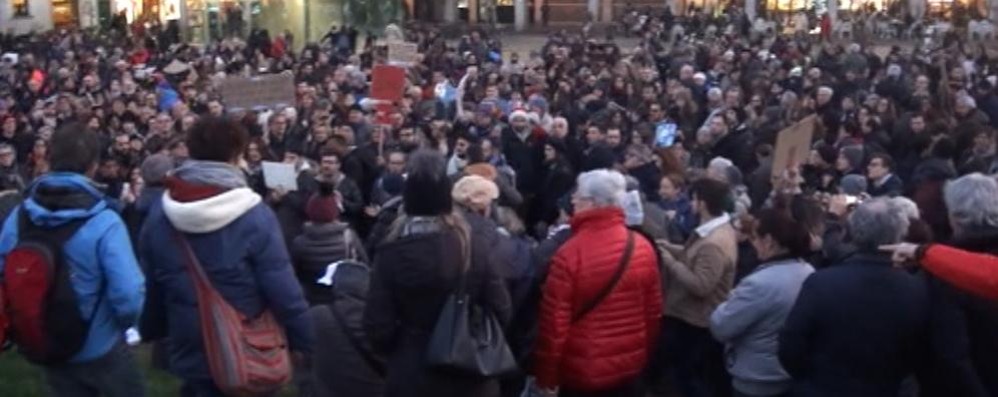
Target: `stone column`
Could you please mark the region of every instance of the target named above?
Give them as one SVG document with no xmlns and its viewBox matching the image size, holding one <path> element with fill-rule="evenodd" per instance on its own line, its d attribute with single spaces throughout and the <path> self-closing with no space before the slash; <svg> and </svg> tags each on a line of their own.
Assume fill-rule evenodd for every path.
<svg viewBox="0 0 998 397">
<path fill-rule="evenodd" d="M 526 0 L 514 0 L 514 26 L 516 31 L 522 31 L 526 28 L 527 20 L 527 7 Z"/>
<path fill-rule="evenodd" d="M 533 22 L 534 20 L 534 25 L 538 26 L 542 26 L 543 22 L 543 7 L 545 0 L 535 0 L 534 2 L 533 13 L 534 17 Z"/>
<path fill-rule="evenodd" d="M 600 0 L 587 0 L 587 14 L 593 17 L 593 22 L 598 21 L 599 11 L 599 6 Z M 587 19 L 588 21 L 588 16 Z"/>
<path fill-rule="evenodd" d="M 453 23 L 457 22 L 458 9 L 457 8 L 457 0 L 445 0 L 443 3 L 443 19 L 445 23 Z"/>
<path fill-rule="evenodd" d="M 831 28 L 831 33 L 834 35 L 838 20 L 838 0 L 827 0 L 827 10 L 830 22 Z"/>
<path fill-rule="evenodd" d="M 239 33 L 244 37 L 250 33 L 253 29 L 252 18 L 252 0 L 243 0 L 241 5 L 242 11 L 242 16 L 244 23 L 244 31 Z M 307 38 L 307 31 L 305 35 Z"/>
<path fill-rule="evenodd" d="M 613 21 L 613 0 L 602 0 L 602 9 L 600 15 L 599 21 L 606 23 L 609 23 Z"/>
<path fill-rule="evenodd" d="M 917 21 L 921 21 L 924 17 L 926 12 L 927 7 L 926 0 L 909 0 L 909 8 L 911 16 Z"/>
<path fill-rule="evenodd" d="M 756 20 L 758 4 L 757 0 L 745 0 L 745 12 L 748 20 L 752 23 Z"/>
<path fill-rule="evenodd" d="M 477 24 L 479 15 L 479 9 L 480 5 L 478 0 L 467 0 L 468 8 L 468 24 Z"/>
</svg>

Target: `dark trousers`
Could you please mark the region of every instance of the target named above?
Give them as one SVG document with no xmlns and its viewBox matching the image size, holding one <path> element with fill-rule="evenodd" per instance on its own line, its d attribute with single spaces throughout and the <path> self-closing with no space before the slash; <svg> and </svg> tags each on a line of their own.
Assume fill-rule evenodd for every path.
<svg viewBox="0 0 998 397">
<path fill-rule="evenodd" d="M 616 387 L 610 389 L 599 391 L 579 391 L 562 388 L 559 392 L 559 397 L 644 397 L 644 393 L 641 380 L 637 379 Z"/>
<path fill-rule="evenodd" d="M 183 383 L 180 392 L 180 397 L 224 397 L 224 395 L 214 384 L 212 380 L 188 380 Z"/>
<path fill-rule="evenodd" d="M 731 380 L 724 365 L 723 346 L 713 338 L 708 329 L 695 326 L 681 320 L 667 316 L 663 322 L 663 349 L 659 352 L 665 355 L 663 364 L 665 377 L 668 384 L 667 388 L 677 391 L 686 397 L 731 397 Z"/>
<path fill-rule="evenodd" d="M 183 384 L 180 391 L 180 397 L 226 397 L 224 393 L 217 388 L 213 381 L 209 380 L 186 380 Z M 272 396 L 270 395 L 260 396 L 263 397 Z"/>
<path fill-rule="evenodd" d="M 740 392 L 737 390 L 733 390 L 732 396 L 735 397 L 789 397 L 789 393 L 784 393 L 776 395 L 766 396 L 760 396 L 748 394 Z"/>
<path fill-rule="evenodd" d="M 60 397 L 128 397 L 132 396 L 141 397 L 145 395 L 145 386 L 143 377 L 127 345 L 122 342 L 101 358 L 83 363 L 75 363 L 56 366 L 44 367 L 45 378 L 53 396 Z"/>
</svg>

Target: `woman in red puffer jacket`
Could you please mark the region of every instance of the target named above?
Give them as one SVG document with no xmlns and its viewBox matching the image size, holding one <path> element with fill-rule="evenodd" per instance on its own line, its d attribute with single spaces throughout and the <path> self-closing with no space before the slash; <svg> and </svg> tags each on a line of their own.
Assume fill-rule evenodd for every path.
<svg viewBox="0 0 998 397">
<path fill-rule="evenodd" d="M 626 229 L 623 212 L 619 206 L 625 187 L 624 176 L 614 171 L 599 170 L 581 174 L 578 179 L 578 189 L 572 198 L 575 214 L 571 222 L 573 236 L 558 251 L 552 260 L 549 274 L 543 289 L 535 367 L 536 385 L 544 394 L 553 395 L 560 386 L 560 395 L 612 393 L 616 395 L 638 395 L 640 375 L 657 340 L 663 301 L 657 257 L 653 244 L 641 235 Z M 618 281 L 601 301 L 597 298 L 614 281 L 630 235 L 634 236 L 632 253 Z"/>
</svg>

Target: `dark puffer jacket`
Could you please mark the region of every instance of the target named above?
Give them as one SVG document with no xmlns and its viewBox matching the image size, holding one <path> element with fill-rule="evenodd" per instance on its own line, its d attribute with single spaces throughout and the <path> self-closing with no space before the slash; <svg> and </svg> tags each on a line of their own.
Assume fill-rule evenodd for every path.
<svg viewBox="0 0 998 397">
<path fill-rule="evenodd" d="M 369 263 L 362 242 L 356 233 L 350 229 L 348 224 L 339 222 L 324 224 L 306 224 L 301 235 L 295 238 L 292 244 L 291 254 L 296 274 L 310 305 L 326 304 L 332 302 L 333 297 L 330 288 L 317 284 L 317 280 L 324 275 L 328 266 L 335 262 L 346 259 L 354 259 L 363 263 Z"/>
</svg>

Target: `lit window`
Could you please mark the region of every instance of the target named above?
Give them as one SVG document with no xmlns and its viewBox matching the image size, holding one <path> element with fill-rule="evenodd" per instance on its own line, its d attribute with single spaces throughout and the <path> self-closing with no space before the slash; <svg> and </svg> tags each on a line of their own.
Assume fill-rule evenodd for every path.
<svg viewBox="0 0 998 397">
<path fill-rule="evenodd" d="M 21 17 L 30 15 L 28 7 L 28 0 L 12 0 L 13 14 L 16 17 Z"/>
</svg>

